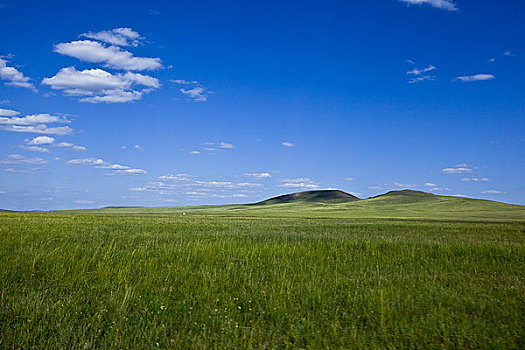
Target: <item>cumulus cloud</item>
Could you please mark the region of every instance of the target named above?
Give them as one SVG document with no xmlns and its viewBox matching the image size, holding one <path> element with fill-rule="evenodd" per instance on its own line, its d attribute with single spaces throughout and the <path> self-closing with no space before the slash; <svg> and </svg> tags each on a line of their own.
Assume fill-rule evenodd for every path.
<svg viewBox="0 0 525 350">
<path fill-rule="evenodd" d="M 457 11 L 458 9 L 456 4 L 451 0 L 399 0 L 402 2 L 406 3 L 410 5 L 429 5 L 433 7 L 449 11 Z"/>
<path fill-rule="evenodd" d="M 36 133 L 43 134 L 66 135 L 71 134 L 73 130 L 70 126 L 54 127 L 48 127 L 47 124 L 52 123 L 56 123 L 69 124 L 70 122 L 66 117 L 47 114 L 36 114 L 34 115 L 28 115 L 24 117 L 0 117 L 0 129 L 8 131 L 17 132 Z"/>
<path fill-rule="evenodd" d="M 17 111 L 5 109 L 0 108 L 0 117 L 10 117 L 15 116 L 21 114 Z"/>
<path fill-rule="evenodd" d="M 294 145 L 293 143 L 289 142 L 285 142 L 287 141 L 281 143 L 281 144 L 286 147 L 293 147 Z"/>
<path fill-rule="evenodd" d="M 30 145 L 50 145 L 50 144 L 54 143 L 55 139 L 53 137 L 43 136 L 39 136 L 34 138 L 27 143 Z"/>
<path fill-rule="evenodd" d="M 79 71 L 74 67 L 67 67 L 60 70 L 55 76 L 43 79 L 42 84 L 47 85 L 56 90 L 61 90 L 67 95 L 80 97 L 79 102 L 99 103 L 103 102 L 110 103 L 119 103 L 128 102 L 141 99 L 144 94 L 152 91 L 160 87 L 160 83 L 158 79 L 150 76 L 128 72 L 124 74 L 113 74 L 101 69 L 88 69 Z M 134 87 L 138 85 L 144 87 L 138 90 Z"/>
<path fill-rule="evenodd" d="M 83 37 L 100 41 L 108 44 L 120 46 L 126 46 L 137 47 L 139 44 L 141 39 L 143 39 L 138 32 L 126 27 L 116 28 L 116 29 L 97 32 L 90 32 L 79 35 Z"/>
<path fill-rule="evenodd" d="M 0 79 L 6 81 L 4 84 L 8 86 L 21 87 L 30 89 L 36 91 L 36 90 L 33 84 L 29 82 L 30 78 L 27 77 L 22 73 L 15 68 L 7 65 L 8 61 L 0 58 Z"/>
<path fill-rule="evenodd" d="M 105 46 L 98 42 L 89 40 L 78 40 L 66 43 L 60 43 L 54 46 L 54 51 L 60 54 L 73 57 L 85 62 L 96 63 L 101 63 L 105 67 L 131 71 L 154 70 L 161 68 L 162 66 L 160 58 L 142 57 L 135 57 L 131 52 L 123 50 L 116 46 Z"/>
<path fill-rule="evenodd" d="M 270 178 L 273 176 L 269 173 L 267 172 L 264 172 L 260 173 L 245 173 L 244 176 L 251 177 L 257 179 L 263 179 Z"/>
<path fill-rule="evenodd" d="M 474 74 L 476 75 L 466 76 L 460 76 L 456 78 L 458 80 L 465 83 L 466 82 L 482 81 L 491 80 L 496 78 L 494 75 L 490 74 Z"/>
</svg>

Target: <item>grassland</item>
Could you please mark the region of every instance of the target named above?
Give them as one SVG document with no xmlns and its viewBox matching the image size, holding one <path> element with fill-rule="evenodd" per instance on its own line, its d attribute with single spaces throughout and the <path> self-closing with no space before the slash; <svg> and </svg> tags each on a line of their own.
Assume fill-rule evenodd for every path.
<svg viewBox="0 0 525 350">
<path fill-rule="evenodd" d="M 457 208 L 441 213 L 435 209 L 443 199 L 428 203 L 432 208 L 409 209 L 416 204 L 392 199 L 388 207 L 375 198 L 383 208 L 381 212 L 366 208 L 338 211 L 324 205 L 304 204 L 301 210 L 289 203 L 266 206 L 237 206 L 185 209 L 186 215 L 180 215 L 182 208 L 118 208 L 70 213 L 0 213 L 0 348 L 15 349 L 46 348 L 80 349 L 107 348 L 135 349 L 172 348 L 525 348 L 525 220 L 519 221 L 523 208 L 490 203 L 497 210 L 492 212 L 479 202 L 472 204 L 486 208 L 478 211 Z M 423 217 L 434 210 L 433 220 L 363 218 L 367 213 L 385 217 L 406 213 L 405 217 Z M 471 213 L 470 221 L 447 221 L 447 214 L 457 219 L 462 213 Z M 484 218 L 485 222 L 474 222 L 472 215 Z"/>
</svg>

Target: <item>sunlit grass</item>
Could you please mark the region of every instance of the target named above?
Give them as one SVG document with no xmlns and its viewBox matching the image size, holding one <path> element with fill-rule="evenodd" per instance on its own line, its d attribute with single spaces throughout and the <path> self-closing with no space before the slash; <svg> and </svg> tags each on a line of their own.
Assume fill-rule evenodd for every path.
<svg viewBox="0 0 525 350">
<path fill-rule="evenodd" d="M 0 214 L 0 348 L 242 348 L 523 348 L 525 325 L 524 277 L 525 273 L 525 223 L 485 223 L 358 219 L 261 218 L 187 215 L 105 215 L 35 214 Z"/>
</svg>

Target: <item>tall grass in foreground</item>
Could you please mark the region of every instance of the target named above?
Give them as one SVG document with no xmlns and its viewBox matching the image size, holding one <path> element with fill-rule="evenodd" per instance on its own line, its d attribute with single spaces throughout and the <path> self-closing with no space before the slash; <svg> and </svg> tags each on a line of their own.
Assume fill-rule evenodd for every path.
<svg viewBox="0 0 525 350">
<path fill-rule="evenodd" d="M 0 348 L 219 348 L 525 348 L 525 318 L 525 224 L 440 223 L 417 221 L 223 217 L 151 215 L 0 214 Z"/>
</svg>

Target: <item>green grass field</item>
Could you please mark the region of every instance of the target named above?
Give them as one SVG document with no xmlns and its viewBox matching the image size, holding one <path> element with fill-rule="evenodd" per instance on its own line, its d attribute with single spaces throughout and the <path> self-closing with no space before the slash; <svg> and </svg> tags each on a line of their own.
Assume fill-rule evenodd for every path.
<svg viewBox="0 0 525 350">
<path fill-rule="evenodd" d="M 368 206 L 360 202 L 329 204 L 278 204 L 267 206 L 234 206 L 190 208 L 111 208 L 95 211 L 36 213 L 0 213 L 0 348 L 13 349 L 50 348 L 73 349 L 113 348 L 124 349 L 175 348 L 348 348 L 525 348 L 525 207 L 467 200 L 445 204 L 448 196 L 427 203 L 374 199 Z"/>
</svg>

